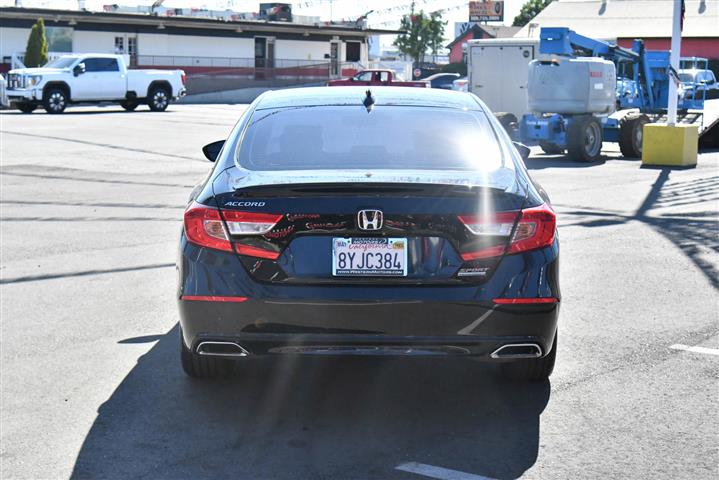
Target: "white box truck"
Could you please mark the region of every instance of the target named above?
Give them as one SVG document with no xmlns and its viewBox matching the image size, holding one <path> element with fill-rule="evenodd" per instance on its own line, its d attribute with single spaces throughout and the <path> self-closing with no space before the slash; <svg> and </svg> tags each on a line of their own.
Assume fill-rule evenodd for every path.
<svg viewBox="0 0 719 480">
<path fill-rule="evenodd" d="M 495 112 L 508 112 L 513 114 L 518 118 L 528 112 L 527 99 L 528 64 L 539 55 L 539 38 L 505 38 L 503 39 L 487 39 L 471 40 L 467 42 L 468 84 L 468 90 L 479 97 Z"/>
</svg>

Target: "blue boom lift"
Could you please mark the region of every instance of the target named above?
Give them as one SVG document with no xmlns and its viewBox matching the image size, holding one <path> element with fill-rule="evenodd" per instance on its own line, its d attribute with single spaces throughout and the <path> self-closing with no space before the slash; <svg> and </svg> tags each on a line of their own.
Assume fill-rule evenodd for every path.
<svg viewBox="0 0 719 480">
<path fill-rule="evenodd" d="M 543 83 L 539 90 L 552 89 L 552 77 L 556 80 L 556 88 L 562 88 L 558 76 L 551 77 L 551 66 L 567 60 L 588 57 L 596 57 L 613 63 L 616 71 L 630 72 L 637 91 L 637 97 L 634 104 L 637 108 L 615 112 L 616 102 L 614 97 L 609 111 L 597 111 L 562 113 L 547 111 L 534 112 L 523 116 L 518 125 L 518 129 L 510 132 L 513 137 L 528 145 L 540 145 L 545 152 L 557 154 L 567 151 L 572 158 L 583 161 L 594 161 L 599 157 L 603 141 L 619 143 L 622 154 L 626 157 L 641 157 L 643 124 L 665 120 L 668 106 L 669 83 L 675 80 L 675 72 L 670 67 L 670 51 L 646 51 L 642 40 L 634 40 L 632 48 L 628 49 L 606 42 L 582 36 L 567 28 L 542 28 L 540 32 L 540 59 L 530 62 L 530 83 L 532 78 L 531 70 L 535 61 L 540 63 L 534 67 L 546 69 L 540 75 Z M 679 98 L 678 109 L 678 121 L 688 123 L 701 122 L 704 98 Z M 611 88 L 612 96 L 615 92 L 616 82 L 614 73 L 612 86 L 605 83 L 589 84 L 597 89 Z M 587 72 L 587 77 L 601 76 L 601 72 Z M 529 90 L 530 110 L 532 105 L 532 85 Z M 511 123 L 497 116 L 506 128 Z"/>
</svg>

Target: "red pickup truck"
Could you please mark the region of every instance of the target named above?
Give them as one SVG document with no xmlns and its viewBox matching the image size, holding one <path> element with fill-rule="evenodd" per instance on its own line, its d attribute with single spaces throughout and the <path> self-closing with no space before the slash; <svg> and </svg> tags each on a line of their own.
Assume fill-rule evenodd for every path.
<svg viewBox="0 0 719 480">
<path fill-rule="evenodd" d="M 422 81 L 395 81 L 392 70 L 376 69 L 362 71 L 351 77 L 346 79 L 330 80 L 325 84 L 328 86 L 397 86 L 410 87 L 429 88 L 429 83 Z"/>
</svg>

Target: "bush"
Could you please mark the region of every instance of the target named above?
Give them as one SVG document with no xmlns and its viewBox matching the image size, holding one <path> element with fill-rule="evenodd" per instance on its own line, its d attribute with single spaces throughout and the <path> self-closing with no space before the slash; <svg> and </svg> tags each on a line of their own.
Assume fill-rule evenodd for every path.
<svg viewBox="0 0 719 480">
<path fill-rule="evenodd" d="M 39 18 L 32 28 L 29 36 L 24 59 L 25 66 L 30 68 L 45 65 L 48 61 L 48 45 L 45 32 L 44 22 L 42 18 Z"/>
</svg>

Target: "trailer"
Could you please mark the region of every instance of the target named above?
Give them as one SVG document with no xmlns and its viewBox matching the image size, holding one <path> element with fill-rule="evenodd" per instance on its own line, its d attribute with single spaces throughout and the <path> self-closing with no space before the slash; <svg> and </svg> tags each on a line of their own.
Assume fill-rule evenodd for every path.
<svg viewBox="0 0 719 480">
<path fill-rule="evenodd" d="M 467 52 L 468 91 L 473 93 L 479 97 L 495 112 L 507 112 L 519 118 L 527 112 L 527 91 L 528 63 L 539 56 L 539 40 L 535 38 L 505 38 L 503 39 L 485 39 L 471 40 L 467 42 Z"/>
</svg>

